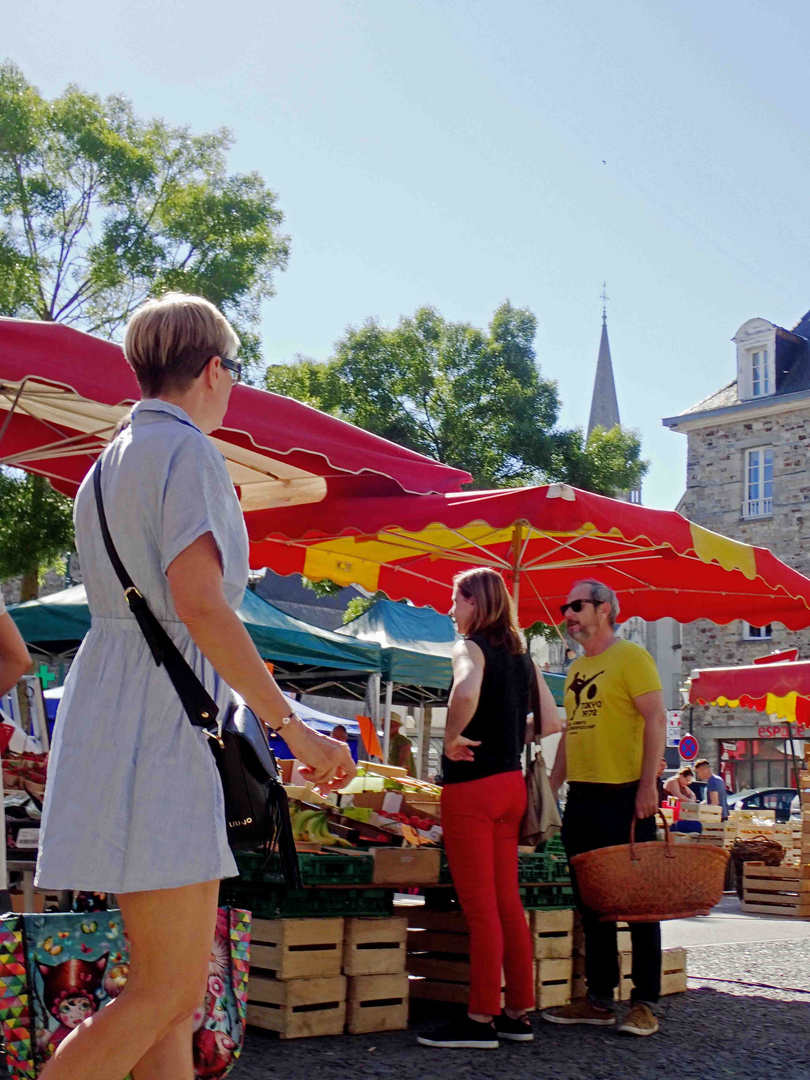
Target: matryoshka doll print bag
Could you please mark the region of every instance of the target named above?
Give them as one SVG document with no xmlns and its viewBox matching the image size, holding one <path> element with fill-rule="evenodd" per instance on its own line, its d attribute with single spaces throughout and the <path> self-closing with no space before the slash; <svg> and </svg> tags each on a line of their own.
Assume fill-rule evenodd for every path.
<svg viewBox="0 0 810 1080">
<path fill-rule="evenodd" d="M 34 1080 L 63 1039 L 85 1019 L 117 997 L 125 985 L 129 967 L 129 947 L 119 911 L 85 913 L 58 913 L 39 915 L 8 914 L 0 918 L 0 1019 L 6 1051 L 6 1064 L 11 1080 Z M 210 962 L 206 998 L 194 1018 L 194 1061 L 197 1080 L 219 1080 L 229 1073 L 240 1054 L 244 1040 L 250 936 L 250 912 L 228 907 L 220 908 Z"/>
</svg>

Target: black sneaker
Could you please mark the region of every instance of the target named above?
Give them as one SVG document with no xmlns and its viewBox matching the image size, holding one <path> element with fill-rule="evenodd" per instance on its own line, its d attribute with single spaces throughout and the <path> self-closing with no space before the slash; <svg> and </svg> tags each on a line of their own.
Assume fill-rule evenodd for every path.
<svg viewBox="0 0 810 1080">
<path fill-rule="evenodd" d="M 466 1016 L 450 1022 L 427 1035 L 417 1036 L 417 1042 L 422 1045 L 439 1048 L 498 1049 L 499 1045 L 497 1033 L 493 1025 L 474 1021 Z"/>
<path fill-rule="evenodd" d="M 531 1022 L 526 1014 L 517 1019 L 510 1018 L 505 1012 L 495 1018 L 494 1025 L 499 1038 L 517 1042 L 529 1042 L 535 1040 Z"/>
</svg>

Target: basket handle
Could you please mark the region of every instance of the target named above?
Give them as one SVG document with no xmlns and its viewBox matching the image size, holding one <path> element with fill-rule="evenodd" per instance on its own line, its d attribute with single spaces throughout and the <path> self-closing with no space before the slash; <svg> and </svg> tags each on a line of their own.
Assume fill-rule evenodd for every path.
<svg viewBox="0 0 810 1080">
<path fill-rule="evenodd" d="M 673 859 L 676 857 L 669 827 L 666 817 L 659 808 L 657 813 L 664 825 L 666 849 L 665 854 L 667 858 Z M 640 860 L 636 850 L 635 832 L 636 824 L 638 817 L 634 812 L 630 830 L 630 855 L 632 862 Z"/>
</svg>

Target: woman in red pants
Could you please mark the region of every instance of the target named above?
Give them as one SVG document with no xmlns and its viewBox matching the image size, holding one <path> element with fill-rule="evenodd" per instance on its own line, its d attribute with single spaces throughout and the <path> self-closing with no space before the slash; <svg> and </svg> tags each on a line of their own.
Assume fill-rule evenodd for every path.
<svg viewBox="0 0 810 1080">
<path fill-rule="evenodd" d="M 528 655 L 504 580 L 494 569 L 476 568 L 458 575 L 454 581 L 453 616 L 464 639 L 456 644 L 453 657 L 454 680 L 448 707 L 443 764 L 442 819 L 445 846 L 454 884 L 470 930 L 471 991 L 467 1015 L 417 1040 L 424 1045 L 445 1048 L 498 1048 L 498 1038 L 528 1042 L 534 1038 L 527 1014 L 534 1008 L 532 943 L 519 893 L 517 865 L 519 828 L 526 808 L 526 792 L 521 763 L 522 747 L 534 738 L 534 724 L 528 724 L 530 678 L 537 681 L 541 715 L 537 737 L 560 729 L 555 703 L 548 687 Z M 506 981 L 506 1009 L 501 1011 L 502 971 Z"/>
</svg>

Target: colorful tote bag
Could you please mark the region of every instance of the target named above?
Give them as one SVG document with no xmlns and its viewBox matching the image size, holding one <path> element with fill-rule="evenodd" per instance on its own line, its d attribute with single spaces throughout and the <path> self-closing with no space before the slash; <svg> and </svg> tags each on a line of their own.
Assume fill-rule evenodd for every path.
<svg viewBox="0 0 810 1080">
<path fill-rule="evenodd" d="M 11 1080 L 34 1080 L 61 1041 L 81 1022 L 117 997 L 125 985 L 129 966 L 129 947 L 119 911 L 86 914 L 58 913 L 39 915 L 8 914 L 0 918 L 0 1019 L 6 1051 L 6 1064 Z M 198 1080 L 219 1080 L 229 1073 L 240 1054 L 244 1039 L 250 940 L 250 912 L 233 908 L 220 908 L 209 966 L 208 986 L 205 1000 L 194 1017 L 194 1068 Z"/>
</svg>

